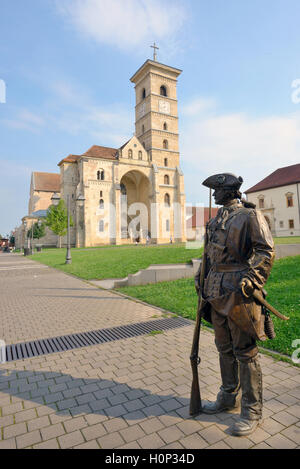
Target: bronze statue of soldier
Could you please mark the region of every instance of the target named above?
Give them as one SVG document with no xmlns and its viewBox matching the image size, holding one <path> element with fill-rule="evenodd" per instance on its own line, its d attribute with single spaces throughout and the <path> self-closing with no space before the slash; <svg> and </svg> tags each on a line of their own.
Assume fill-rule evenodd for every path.
<svg viewBox="0 0 300 469">
<path fill-rule="evenodd" d="M 256 302 L 252 295 L 255 289 L 262 291 L 271 270 L 274 258 L 274 244 L 268 225 L 261 212 L 256 210 L 254 205 L 242 199 L 240 189 L 243 179 L 232 174 L 226 173 L 211 176 L 203 182 L 204 186 L 214 190 L 213 196 L 217 205 L 222 205 L 215 218 L 211 219 L 207 226 L 206 251 L 206 259 L 203 288 L 199 285 L 200 269 L 195 277 L 196 290 L 203 300 L 203 317 L 214 325 L 215 341 L 219 356 L 222 384 L 215 402 L 208 402 L 202 405 L 201 411 L 210 414 L 235 409 L 241 406 L 240 418 L 229 428 L 232 434 L 238 436 L 248 435 L 256 429 L 262 418 L 262 374 L 258 356 L 257 340 L 265 340 L 264 319 L 261 305 Z"/>
</svg>

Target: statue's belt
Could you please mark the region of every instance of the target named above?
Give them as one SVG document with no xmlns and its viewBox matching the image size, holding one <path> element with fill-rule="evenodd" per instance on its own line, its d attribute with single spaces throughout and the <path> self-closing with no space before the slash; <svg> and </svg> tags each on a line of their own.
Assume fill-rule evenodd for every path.
<svg viewBox="0 0 300 469">
<path fill-rule="evenodd" d="M 235 263 L 231 264 L 213 264 L 210 269 L 218 273 L 231 272 L 239 272 L 245 270 L 249 268 L 249 265 L 247 264 L 240 264 Z"/>
</svg>

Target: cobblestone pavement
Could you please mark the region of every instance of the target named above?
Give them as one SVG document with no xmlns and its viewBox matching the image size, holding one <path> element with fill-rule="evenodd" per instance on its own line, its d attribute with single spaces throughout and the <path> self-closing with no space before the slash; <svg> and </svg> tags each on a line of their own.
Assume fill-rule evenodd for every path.
<svg viewBox="0 0 300 469">
<path fill-rule="evenodd" d="M 278 362 L 267 356 L 261 356 L 264 378 L 264 422 L 250 437 L 239 438 L 230 436 L 227 428 L 238 416 L 232 413 L 222 413 L 214 416 L 200 415 L 196 419 L 189 418 L 188 411 L 191 377 L 189 358 L 193 329 L 192 325 L 154 335 L 146 335 L 50 355 L 12 362 L 0 365 L 0 448 L 152 448 L 188 449 L 237 448 L 300 448 L 300 370 L 286 363 Z M 110 327 L 117 325 L 149 320 L 162 314 L 159 310 L 96 288 L 80 280 L 35 263 L 20 256 L 3 254 L 0 258 L 1 301 L 0 306 L 0 338 L 9 343 Z M 211 332 L 203 331 L 201 337 L 201 356 L 200 375 L 203 399 L 214 399 L 220 384 L 218 358 Z"/>
</svg>

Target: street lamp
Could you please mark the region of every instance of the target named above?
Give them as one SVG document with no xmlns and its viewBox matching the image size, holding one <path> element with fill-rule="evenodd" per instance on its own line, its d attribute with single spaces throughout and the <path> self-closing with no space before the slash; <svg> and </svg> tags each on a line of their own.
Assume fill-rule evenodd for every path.
<svg viewBox="0 0 300 469">
<path fill-rule="evenodd" d="M 76 200 L 77 203 L 79 207 L 83 207 L 85 200 L 84 196 L 83 195 L 79 195 Z"/>
<path fill-rule="evenodd" d="M 55 192 L 51 198 L 52 203 L 55 207 L 56 206 L 58 205 L 60 200 L 60 196 Z"/>
<path fill-rule="evenodd" d="M 57 207 L 60 201 L 60 197 L 56 192 L 54 193 L 53 194 L 51 198 L 52 205 L 55 207 Z M 60 247 L 60 242 L 59 245 Z"/>
<path fill-rule="evenodd" d="M 66 259 L 65 263 L 67 264 L 71 264 L 72 262 L 71 254 L 70 237 L 70 197 L 68 193 L 67 198 L 67 246 Z"/>
<path fill-rule="evenodd" d="M 34 224 L 32 220 L 31 229 L 31 254 L 32 256 L 34 252 L 33 249 L 33 226 Z"/>
<path fill-rule="evenodd" d="M 25 231 L 24 248 L 24 255 L 26 256 L 30 254 L 30 240 L 28 234 L 28 225 L 29 225 L 27 220 L 23 220 L 25 221 L 23 223 Z M 25 246 L 25 241 L 27 237 L 27 249 Z"/>
<path fill-rule="evenodd" d="M 84 233 L 83 235 L 84 229 L 84 204 L 85 200 L 84 196 L 80 194 L 77 198 L 76 201 L 76 241 L 76 247 L 80 247 L 81 243 L 84 244 Z"/>
</svg>

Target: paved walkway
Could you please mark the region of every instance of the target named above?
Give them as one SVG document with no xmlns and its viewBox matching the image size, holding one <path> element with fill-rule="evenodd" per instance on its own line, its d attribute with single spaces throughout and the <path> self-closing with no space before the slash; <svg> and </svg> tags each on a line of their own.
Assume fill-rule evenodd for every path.
<svg viewBox="0 0 300 469">
<path fill-rule="evenodd" d="M 192 325 L 154 335 L 146 335 L 0 365 L 0 448 L 175 448 L 199 449 L 209 448 L 300 448 L 300 369 L 262 355 L 264 378 L 264 423 L 251 436 L 240 438 L 230 436 L 227 429 L 238 415 L 224 412 L 215 416 L 200 415 L 195 419 L 189 418 L 188 412 L 191 377 L 189 358 L 193 329 Z M 151 320 L 163 314 L 159 310 L 99 289 L 85 282 L 35 263 L 19 255 L 1 254 L 0 259 L 0 280 L 1 290 L 0 313 L 0 336 L 7 344 L 80 332 Z M 212 334 L 204 331 L 201 337 L 201 361 L 200 372 L 203 399 L 214 399 L 220 384 L 218 360 Z"/>
</svg>

